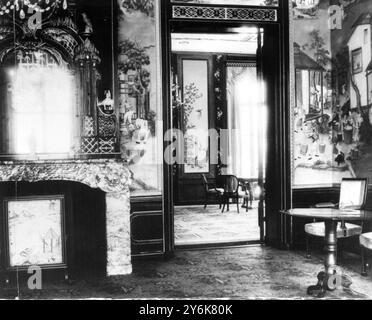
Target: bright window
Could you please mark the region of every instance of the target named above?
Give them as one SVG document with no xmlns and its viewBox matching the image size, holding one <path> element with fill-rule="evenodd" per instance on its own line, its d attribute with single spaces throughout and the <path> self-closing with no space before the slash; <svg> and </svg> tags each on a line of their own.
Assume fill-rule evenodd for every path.
<svg viewBox="0 0 372 320">
<path fill-rule="evenodd" d="M 61 67 L 55 63 L 52 58 L 45 54 L 37 52 L 25 53 L 22 57 L 18 56 L 19 61 L 16 68 L 11 70 L 12 92 L 11 106 L 9 111 L 10 119 L 9 135 L 10 147 L 10 153 L 17 154 L 53 154 L 70 153 L 72 145 L 73 101 L 73 78 L 67 69 Z"/>
</svg>

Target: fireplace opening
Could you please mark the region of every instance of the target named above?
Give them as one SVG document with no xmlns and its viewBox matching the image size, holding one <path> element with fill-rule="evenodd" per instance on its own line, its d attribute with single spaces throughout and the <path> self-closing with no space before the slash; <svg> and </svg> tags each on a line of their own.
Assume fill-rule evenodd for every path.
<svg viewBox="0 0 372 320">
<path fill-rule="evenodd" d="M 35 262 L 38 258 L 41 262 L 44 257 L 36 257 L 44 250 L 50 251 L 52 243 L 50 237 L 55 236 L 54 245 L 60 240 L 64 255 L 62 263 L 51 268 L 47 266 L 41 266 L 47 276 L 53 279 L 60 279 L 66 275 L 71 279 L 78 279 L 102 277 L 106 275 L 107 252 L 106 231 L 106 208 L 105 193 L 100 190 L 91 188 L 81 183 L 61 181 L 49 181 L 36 183 L 20 182 L 6 182 L 0 183 L 0 195 L 1 209 L 0 227 L 5 236 L 0 243 L 1 249 L 0 268 L 10 274 L 14 271 L 21 270 L 23 266 L 11 267 L 9 253 L 13 252 L 11 246 L 16 244 L 17 221 L 13 219 L 21 214 L 22 219 L 18 219 L 18 229 L 28 230 L 28 242 L 19 245 L 25 246 L 17 249 L 21 252 L 21 258 Z M 45 241 L 45 234 L 41 238 L 37 233 L 41 231 L 36 226 L 27 228 L 27 216 L 32 224 L 32 216 L 35 212 L 28 212 L 26 204 L 31 201 L 41 201 L 45 199 L 56 199 L 58 194 L 58 199 L 63 199 L 64 204 L 61 216 L 61 229 L 57 225 L 54 229 L 63 231 L 59 239 L 57 230 L 47 234 L 49 240 Z M 10 232 L 6 209 L 3 203 L 13 201 L 18 204 L 18 212 L 12 212 L 13 223 Z M 48 218 L 51 212 L 37 212 L 38 219 Z M 26 199 L 24 203 L 17 203 L 17 200 Z M 11 278 L 15 276 L 15 272 L 12 273 Z M 28 207 L 34 208 L 35 204 Z M 54 255 L 59 258 L 58 253 Z M 17 262 L 21 260 L 12 259 Z M 61 267 L 63 263 L 66 267 Z"/>
</svg>

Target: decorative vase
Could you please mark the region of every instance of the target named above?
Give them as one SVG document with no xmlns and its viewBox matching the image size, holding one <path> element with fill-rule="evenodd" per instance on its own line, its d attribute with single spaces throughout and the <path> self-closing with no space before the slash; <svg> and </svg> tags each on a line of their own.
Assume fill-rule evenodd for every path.
<svg viewBox="0 0 372 320">
<path fill-rule="evenodd" d="M 353 136 L 353 131 L 351 127 L 351 129 L 347 127 L 344 130 L 344 143 L 347 144 L 352 144 L 353 140 L 352 138 Z"/>
<path fill-rule="evenodd" d="M 319 146 L 319 152 L 320 154 L 324 154 L 326 149 L 326 145 L 323 143 L 322 142 Z"/>
<path fill-rule="evenodd" d="M 308 145 L 306 144 L 301 144 L 300 147 L 300 151 L 301 155 L 307 156 L 306 155 L 308 151 Z"/>
<path fill-rule="evenodd" d="M 351 152 L 351 158 L 355 160 L 359 158 L 359 150 L 357 149 L 352 149 Z"/>
</svg>

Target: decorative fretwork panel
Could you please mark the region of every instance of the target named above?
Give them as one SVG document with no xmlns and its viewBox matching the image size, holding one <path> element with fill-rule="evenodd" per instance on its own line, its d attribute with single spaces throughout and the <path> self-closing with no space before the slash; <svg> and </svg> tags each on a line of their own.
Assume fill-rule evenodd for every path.
<svg viewBox="0 0 372 320">
<path fill-rule="evenodd" d="M 108 137 L 104 138 L 99 138 L 99 153 L 110 154 L 115 153 L 115 149 L 116 139 L 115 137 Z"/>
<path fill-rule="evenodd" d="M 229 20 L 262 21 L 269 21 L 273 22 L 277 21 L 277 11 L 274 9 L 260 9 L 238 8 L 228 8 L 226 11 L 226 18 Z"/>
<path fill-rule="evenodd" d="M 250 21 L 254 21 L 277 22 L 277 10 L 269 8 L 235 8 L 213 7 L 182 6 L 173 6 L 173 18 L 178 19 L 191 19 L 214 20 L 231 20 Z"/>
<path fill-rule="evenodd" d="M 98 141 L 97 137 L 83 137 L 82 140 L 81 152 L 84 154 L 97 154 L 99 151 L 98 145 Z"/>
<path fill-rule="evenodd" d="M 94 136 L 95 131 L 94 128 L 94 121 L 93 117 L 89 116 L 84 116 L 83 125 L 83 135 L 87 137 L 91 137 Z"/>
<path fill-rule="evenodd" d="M 42 31 L 43 35 L 43 36 L 52 40 L 58 43 L 62 46 L 63 46 L 70 56 L 71 57 L 75 56 L 74 55 L 74 51 L 78 43 L 75 39 L 73 39 L 75 38 L 65 31 L 57 28 L 48 28 Z"/>
<path fill-rule="evenodd" d="M 105 115 L 101 113 L 98 117 L 98 133 L 100 137 L 105 137 L 112 136 L 116 134 L 116 116 L 114 115 Z"/>
</svg>

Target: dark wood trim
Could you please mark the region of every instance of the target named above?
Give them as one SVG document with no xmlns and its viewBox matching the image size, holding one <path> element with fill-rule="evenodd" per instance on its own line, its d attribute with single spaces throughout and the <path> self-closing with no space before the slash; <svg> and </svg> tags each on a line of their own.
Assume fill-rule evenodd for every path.
<svg viewBox="0 0 372 320">
<path fill-rule="evenodd" d="M 267 32 L 272 31 L 272 35 L 276 40 L 277 52 L 271 54 L 276 61 L 277 70 L 271 70 L 275 75 L 274 85 L 276 89 L 270 98 L 274 109 L 274 117 L 271 122 L 273 133 L 269 139 L 269 143 L 273 149 L 269 159 L 271 163 L 271 168 L 268 172 L 272 178 L 271 187 L 267 190 L 271 195 L 265 219 L 267 231 L 266 238 L 266 243 L 275 246 L 280 246 L 281 230 L 281 223 L 279 210 L 290 208 L 291 202 L 290 120 L 290 92 L 289 51 L 290 47 L 289 36 L 289 1 L 281 1 L 279 7 L 275 7 L 278 14 L 278 22 L 272 22 L 247 21 L 207 20 L 172 19 L 171 4 L 167 0 L 162 6 L 162 42 L 163 64 L 163 92 L 164 102 L 163 106 L 164 122 L 164 131 L 173 127 L 169 108 L 171 104 L 169 87 L 170 53 L 170 32 L 177 30 L 190 31 L 203 33 L 220 32 L 228 32 L 228 29 L 244 26 L 255 26 L 263 29 Z M 170 253 L 174 248 L 173 210 L 172 179 L 172 168 L 165 164 L 164 169 L 164 206 L 166 221 L 166 229 L 167 249 Z M 165 142 L 164 148 L 169 147 L 169 142 Z"/>
<path fill-rule="evenodd" d="M 160 1 L 161 23 L 161 30 L 162 66 L 162 74 L 163 118 L 163 136 L 173 127 L 172 120 L 172 112 L 170 112 L 171 100 L 171 94 L 169 85 L 170 81 L 170 72 L 168 72 L 171 68 L 171 36 L 170 25 L 168 19 L 170 12 L 170 5 L 169 1 Z M 164 227 L 164 242 L 165 257 L 172 257 L 174 250 L 174 223 L 173 200 L 173 181 L 172 177 L 173 171 L 173 166 L 164 162 L 163 169 L 163 177 L 164 181 L 163 192 Z M 164 156 L 171 144 L 171 141 L 164 141 Z"/>
<path fill-rule="evenodd" d="M 178 250 L 196 250 L 209 248 L 210 249 L 220 249 L 228 247 L 228 248 L 235 247 L 242 247 L 252 245 L 257 245 L 261 244 L 261 240 L 250 240 L 248 241 L 240 241 L 234 242 L 218 243 L 204 244 L 184 245 L 177 245 L 176 248 Z"/>
<path fill-rule="evenodd" d="M 265 214 L 266 226 L 271 225 L 271 231 L 267 231 L 266 243 L 278 247 L 280 245 L 282 234 L 282 222 L 280 217 L 279 210 L 290 208 L 292 203 L 291 180 L 291 148 L 290 123 L 291 119 L 290 100 L 290 46 L 291 46 L 289 34 L 289 10 L 291 4 L 287 1 L 281 1 L 280 21 L 278 33 L 279 40 L 279 64 L 278 66 L 279 76 L 277 88 L 279 88 L 276 99 L 279 104 L 275 107 L 278 107 L 275 126 L 275 143 L 276 147 L 275 154 L 275 165 L 272 169 L 274 173 L 276 183 L 273 183 L 273 192 L 279 193 L 274 201 L 275 205 Z"/>
</svg>

